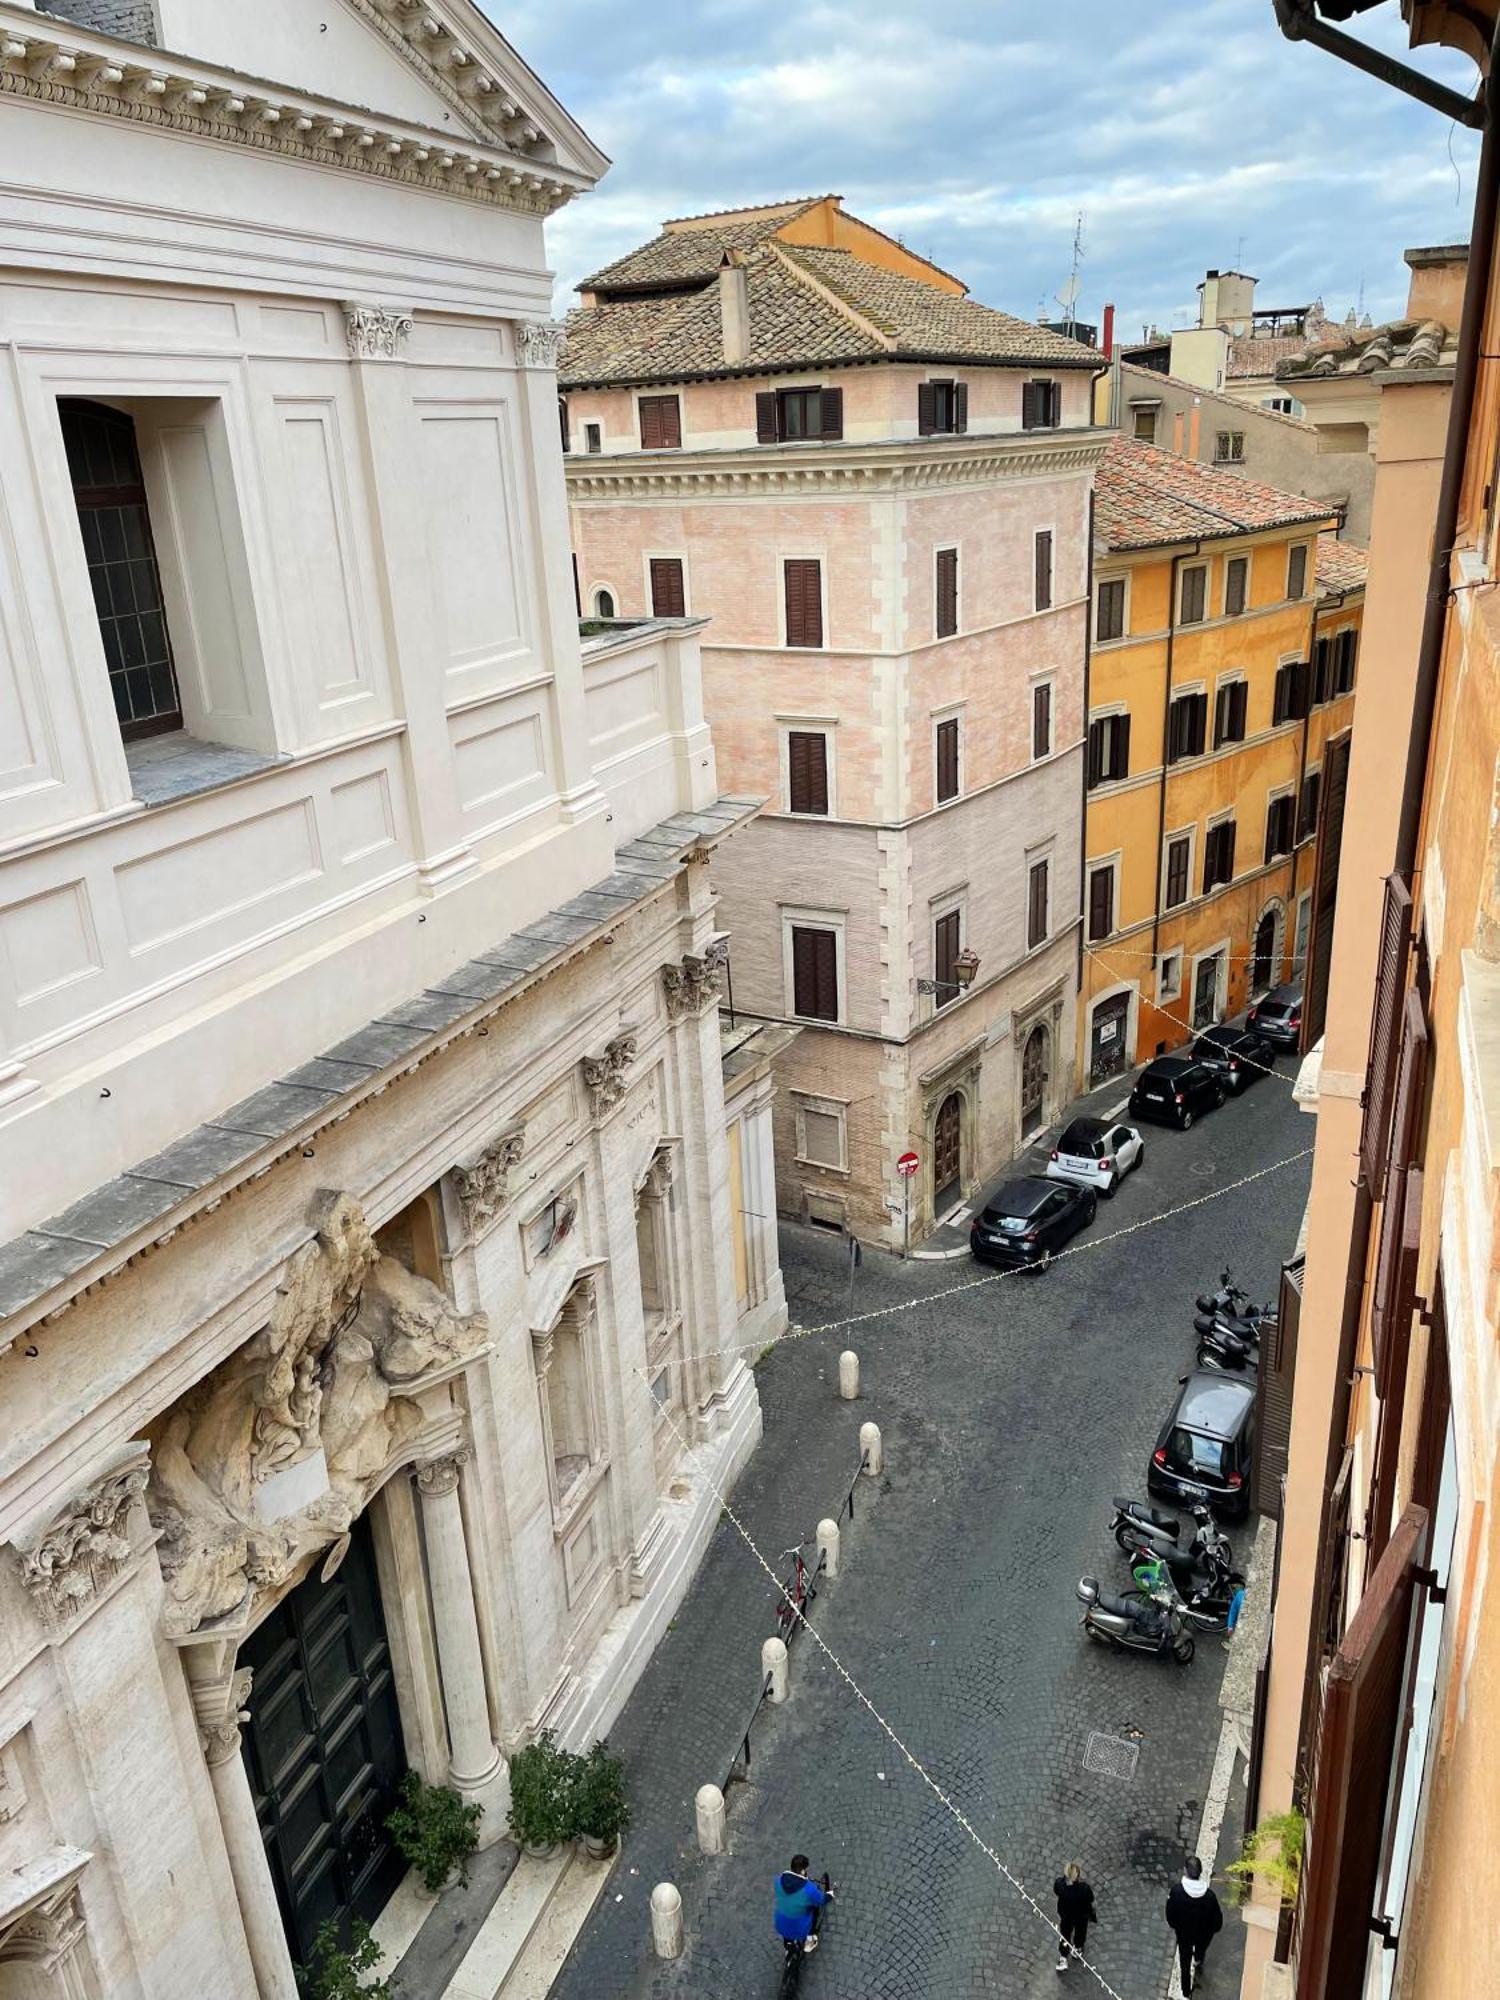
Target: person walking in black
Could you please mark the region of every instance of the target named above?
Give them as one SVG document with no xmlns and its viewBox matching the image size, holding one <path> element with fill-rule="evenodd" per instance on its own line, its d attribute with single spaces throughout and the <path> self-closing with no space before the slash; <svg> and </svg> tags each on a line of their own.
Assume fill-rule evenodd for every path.
<svg viewBox="0 0 1500 2000">
<path fill-rule="evenodd" d="M 1083 1954 L 1089 1925 L 1097 1917 L 1091 1885 L 1084 1879 L 1078 1862 L 1071 1861 L 1053 1883 L 1058 1911 L 1059 1953 L 1056 1969 L 1060 1974 L 1069 1968 L 1070 1953 L 1080 1958 Z"/>
<path fill-rule="evenodd" d="M 1196 1978 L 1201 1976 L 1208 1946 L 1222 1927 L 1223 1919 L 1220 1904 L 1208 1881 L 1203 1879 L 1201 1860 L 1196 1855 L 1187 1861 L 1182 1878 L 1170 1891 L 1165 1908 L 1166 1920 L 1177 1941 L 1183 1999 L 1192 1994 Z"/>
</svg>

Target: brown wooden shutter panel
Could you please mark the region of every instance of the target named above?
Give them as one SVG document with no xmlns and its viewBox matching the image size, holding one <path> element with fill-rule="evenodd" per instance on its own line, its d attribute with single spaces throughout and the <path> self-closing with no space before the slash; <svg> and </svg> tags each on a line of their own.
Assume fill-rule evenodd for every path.
<svg viewBox="0 0 1500 2000">
<path fill-rule="evenodd" d="M 1326 743 L 1318 813 L 1318 831 L 1313 870 L 1313 899 L 1304 976 L 1302 1050 L 1304 1054 L 1321 1038 L 1325 1027 L 1332 942 L 1351 739 L 1347 731 Z"/>
<path fill-rule="evenodd" d="M 1086 787 L 1091 788 L 1100 783 L 1102 778 L 1105 731 L 1106 725 L 1102 720 L 1090 723 L 1087 740 Z"/>
<path fill-rule="evenodd" d="M 828 811 L 827 756 L 827 740 L 822 732 L 788 731 L 789 801 L 791 812 L 826 815 Z"/>
<path fill-rule="evenodd" d="M 1232 882 L 1235 868 L 1236 822 L 1230 820 L 1221 830 L 1224 850 L 1222 864 L 1221 880 L 1226 883 Z"/>
<path fill-rule="evenodd" d="M 1232 733 L 1235 740 L 1243 740 L 1246 734 L 1248 698 L 1248 683 L 1242 681 L 1232 684 Z"/>
<path fill-rule="evenodd" d="M 1106 938 L 1110 932 L 1113 907 L 1113 889 L 1114 873 L 1112 867 L 1101 867 L 1091 872 L 1089 879 L 1089 941 L 1095 941 Z"/>
<path fill-rule="evenodd" d="M 1409 1506 L 1374 1571 L 1330 1669 L 1323 1701 L 1318 1768 L 1302 1889 L 1296 2000 L 1358 2000 L 1364 1990 L 1368 1940 L 1384 1836 L 1387 1798 L 1405 1686 L 1411 1624 L 1416 1602 L 1416 1574 L 1425 1554 L 1428 1525 L 1426 1509 Z"/>
<path fill-rule="evenodd" d="M 1376 1387 L 1380 1400 L 1380 1413 L 1365 1525 L 1367 1567 L 1377 1563 L 1386 1545 L 1394 1497 L 1404 1412 L 1410 1348 L 1411 1319 L 1416 1307 L 1416 1278 L 1420 1244 L 1423 1186 L 1422 1168 L 1412 1165 L 1400 1177 L 1399 1218 L 1392 1232 L 1397 1244 L 1387 1306 L 1383 1348 L 1376 1361 Z"/>
<path fill-rule="evenodd" d="M 758 443 L 777 442 L 777 399 L 774 391 L 757 392 L 755 399 L 756 415 L 756 437 Z"/>
<path fill-rule="evenodd" d="M 946 914 L 936 921 L 934 935 L 934 979 L 942 988 L 955 986 L 955 964 L 960 948 L 960 917 L 957 911 Z M 939 1005 L 955 996 L 953 992 L 941 991 L 935 996 Z"/>
<path fill-rule="evenodd" d="M 658 617 L 685 617 L 685 586 L 682 560 L 675 558 L 652 558 L 649 565 L 652 600 L 652 615 Z"/>
<path fill-rule="evenodd" d="M 959 724 L 956 718 L 941 721 L 936 732 L 936 764 L 937 798 L 940 803 L 957 796 L 959 788 L 958 764 L 959 758 Z"/>
<path fill-rule="evenodd" d="M 815 648 L 823 645 L 820 562 L 812 559 L 787 559 L 784 569 L 787 645 Z"/>
<path fill-rule="evenodd" d="M 1359 1151 L 1367 1184 L 1373 1191 L 1379 1189 L 1386 1158 L 1411 934 L 1412 902 L 1409 885 L 1399 874 L 1387 877 L 1377 965 Z"/>
<path fill-rule="evenodd" d="M 1040 398 L 1039 393 L 1043 385 L 1037 382 L 1027 381 L 1022 386 L 1022 429 L 1037 428 L 1040 421 L 1038 407 Z"/>
<path fill-rule="evenodd" d="M 1252 1492 L 1258 1512 L 1274 1518 L 1281 1518 L 1284 1481 L 1287 1473 L 1294 1382 L 1305 1264 L 1300 1259 L 1282 1266 L 1278 1303 L 1278 1320 L 1274 1342 L 1263 1348 L 1256 1383 L 1256 1454 Z"/>
<path fill-rule="evenodd" d="M 936 397 L 934 385 L 930 382 L 923 382 L 918 384 L 918 426 L 920 435 L 930 435 L 936 431 Z"/>
<path fill-rule="evenodd" d="M 935 561 L 935 577 L 936 599 L 935 630 L 938 637 L 953 636 L 958 630 L 958 553 L 956 549 L 937 550 Z"/>
<path fill-rule="evenodd" d="M 832 932 L 793 927 L 794 1011 L 809 1018 L 836 1020 L 838 1012 L 836 939 Z"/>
<path fill-rule="evenodd" d="M 1041 684 L 1033 689 L 1032 740 L 1032 753 L 1034 760 L 1050 755 L 1052 734 L 1052 690 L 1050 684 Z"/>
<path fill-rule="evenodd" d="M 1050 608 L 1052 601 L 1052 559 L 1053 537 L 1050 529 L 1036 532 L 1034 540 L 1034 603 L 1037 610 Z"/>
<path fill-rule="evenodd" d="M 955 382 L 953 393 L 954 416 L 953 425 L 955 432 L 964 433 L 967 429 L 968 403 L 968 386 L 966 382 Z"/>
<path fill-rule="evenodd" d="M 1407 1213 L 1407 1179 L 1414 1166 L 1425 1087 L 1429 1041 L 1421 1000 L 1415 989 L 1407 992 L 1404 999 L 1401 1041 L 1393 1099 L 1393 1112 L 1384 1178 L 1383 1201 L 1370 1323 L 1378 1392 L 1390 1373 L 1392 1345 L 1404 1346 L 1409 1339 L 1412 1292 L 1407 1292 L 1403 1246 L 1412 1230 Z M 1420 1202 L 1420 1175 L 1416 1193 Z"/>
<path fill-rule="evenodd" d="M 828 387 L 821 390 L 821 437 L 826 440 L 840 440 L 843 436 L 843 392 L 841 387 Z"/>
</svg>

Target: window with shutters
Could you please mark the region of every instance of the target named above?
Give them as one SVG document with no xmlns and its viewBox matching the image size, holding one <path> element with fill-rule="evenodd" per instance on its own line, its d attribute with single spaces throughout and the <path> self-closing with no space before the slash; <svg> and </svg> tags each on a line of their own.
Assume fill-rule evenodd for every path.
<svg viewBox="0 0 1500 2000">
<path fill-rule="evenodd" d="M 1273 689 L 1272 726 L 1279 726 L 1289 721 L 1303 719 L 1309 712 L 1311 673 L 1309 665 L 1306 661 L 1283 662 L 1277 669 Z"/>
<path fill-rule="evenodd" d="M 938 639 L 952 636 L 958 632 L 959 616 L 959 554 L 956 546 L 936 550 L 934 562 L 935 632 Z"/>
<path fill-rule="evenodd" d="M 816 559 L 787 559 L 784 564 L 784 591 L 786 642 L 788 647 L 822 648 L 824 641 L 822 599 L 821 562 Z"/>
<path fill-rule="evenodd" d="M 934 732 L 935 770 L 935 793 L 938 804 L 958 797 L 960 789 L 960 723 L 958 717 L 948 717 L 936 722 Z"/>
<path fill-rule="evenodd" d="M 1248 599 L 1249 557 L 1245 556 L 1231 557 L 1226 561 L 1225 576 L 1224 616 L 1239 616 L 1245 611 Z"/>
<path fill-rule="evenodd" d="M 1234 431 L 1220 431 L 1216 433 L 1215 452 L 1215 462 L 1222 464 L 1235 464 L 1242 463 L 1244 459 L 1244 433 Z"/>
<path fill-rule="evenodd" d="M 1048 858 L 1040 858 L 1029 863 L 1027 881 L 1027 932 L 1028 948 L 1035 948 L 1046 941 L 1050 928 L 1050 862 Z"/>
<path fill-rule="evenodd" d="M 795 923 L 789 926 L 792 981 L 792 1011 L 797 1017 L 829 1021 L 839 1021 L 839 934 L 835 929 Z"/>
<path fill-rule="evenodd" d="M 799 387 L 758 393 L 756 397 L 756 436 L 759 443 L 810 441 L 815 440 L 836 441 L 843 437 L 843 393 L 841 388 Z"/>
<path fill-rule="evenodd" d="M 1032 690 L 1032 759 L 1037 762 L 1052 753 L 1053 718 L 1053 684 L 1049 681 L 1034 683 Z"/>
<path fill-rule="evenodd" d="M 1320 770 L 1314 766 L 1305 773 L 1302 782 L 1297 813 L 1296 839 L 1299 844 L 1311 837 L 1316 831 L 1320 780 Z"/>
<path fill-rule="evenodd" d="M 1320 786 L 1316 847 L 1312 875 L 1312 909 L 1305 967 L 1302 1048 L 1311 1048 L 1324 1033 L 1351 737 L 1346 730 L 1325 743 Z"/>
<path fill-rule="evenodd" d="M 1196 691 L 1175 696 L 1169 706 L 1167 752 L 1166 760 L 1170 765 L 1185 757 L 1202 754 L 1206 745 L 1207 696 L 1205 692 Z"/>
<path fill-rule="evenodd" d="M 1295 794 L 1288 792 L 1269 799 L 1267 809 L 1264 860 L 1268 863 L 1280 856 L 1290 852 L 1294 843 Z"/>
<path fill-rule="evenodd" d="M 1097 585 L 1094 625 L 1094 636 L 1097 643 L 1123 638 L 1126 628 L 1126 580 L 1122 578 L 1100 579 Z"/>
<path fill-rule="evenodd" d="M 1202 622 L 1206 616 L 1208 570 L 1206 565 L 1192 565 L 1181 570 L 1179 585 L 1179 624 L 1184 625 Z"/>
<path fill-rule="evenodd" d="M 1288 551 L 1286 596 L 1290 600 L 1300 599 L 1306 595 L 1308 564 L 1308 546 L 1304 543 L 1291 545 Z"/>
<path fill-rule="evenodd" d="M 918 384 L 918 430 L 921 435 L 963 433 L 967 427 L 967 384 L 951 380 L 935 380 Z"/>
<path fill-rule="evenodd" d="M 1107 938 L 1115 927 L 1116 865 L 1112 862 L 1090 868 L 1089 872 L 1087 906 L 1088 940 L 1094 942 Z"/>
<path fill-rule="evenodd" d="M 786 733 L 788 810 L 794 814 L 827 816 L 830 809 L 828 735 L 823 731 L 789 729 Z"/>
<path fill-rule="evenodd" d="M 598 454 L 602 452 L 602 427 L 598 422 L 585 423 L 584 430 L 586 451 L 590 454 Z"/>
<path fill-rule="evenodd" d="M 1364 1091 L 1360 1151 L 1366 1183 L 1373 1193 L 1380 1191 L 1390 1150 L 1401 1145 L 1404 1136 L 1392 1130 L 1412 931 L 1412 900 L 1408 883 L 1401 875 L 1392 873 L 1386 880 L 1376 972 L 1369 1051 Z"/>
<path fill-rule="evenodd" d="M 933 925 L 933 976 L 937 991 L 934 996 L 935 1006 L 940 1008 L 957 997 L 959 990 L 956 978 L 955 967 L 961 948 L 961 912 L 955 909 L 938 916 Z"/>
<path fill-rule="evenodd" d="M 1061 420 L 1061 384 L 1054 380 L 1034 379 L 1024 383 L 1022 391 L 1022 427 L 1027 430 L 1059 427 Z"/>
<path fill-rule="evenodd" d="M 1163 905 L 1170 910 L 1187 902 L 1190 892 L 1190 879 L 1193 839 L 1189 832 L 1170 837 L 1165 845 Z"/>
<path fill-rule="evenodd" d="M 1086 767 L 1086 783 L 1089 788 L 1126 777 L 1129 771 L 1130 719 L 1128 714 L 1118 713 L 1094 718 L 1089 725 Z"/>
<path fill-rule="evenodd" d="M 1213 743 L 1216 749 L 1227 743 L 1243 741 L 1246 735 L 1248 696 L 1248 683 L 1242 678 L 1229 681 L 1220 681 L 1216 690 Z"/>
<path fill-rule="evenodd" d="M 1038 611 L 1050 609 L 1053 599 L 1053 532 L 1050 528 L 1036 531 L 1034 538 L 1034 608 Z"/>
<path fill-rule="evenodd" d="M 1310 708 L 1321 705 L 1332 698 L 1333 677 L 1332 664 L 1332 643 L 1327 636 L 1321 636 L 1316 640 L 1313 651 L 1309 704 Z"/>
<path fill-rule="evenodd" d="M 1232 882 L 1234 873 L 1236 827 L 1233 818 L 1219 821 L 1207 829 L 1204 847 L 1203 893 L 1207 894 L 1217 887 Z"/>
<path fill-rule="evenodd" d="M 685 581 L 684 561 L 679 557 L 651 557 L 649 561 L 649 572 L 652 615 L 661 618 L 680 618 L 686 616 Z"/>
<path fill-rule="evenodd" d="M 1341 697 L 1353 691 L 1355 680 L 1355 668 L 1359 634 L 1352 627 L 1336 635 L 1334 642 L 1333 696 Z"/>
<path fill-rule="evenodd" d="M 647 450 L 680 448 L 681 442 L 680 404 L 677 394 L 641 396 L 638 403 L 638 418 L 642 448 Z"/>
<path fill-rule="evenodd" d="M 1131 404 L 1132 434 L 1138 440 L 1154 444 L 1156 440 L 1158 425 L 1158 406 L 1154 404 Z"/>
</svg>

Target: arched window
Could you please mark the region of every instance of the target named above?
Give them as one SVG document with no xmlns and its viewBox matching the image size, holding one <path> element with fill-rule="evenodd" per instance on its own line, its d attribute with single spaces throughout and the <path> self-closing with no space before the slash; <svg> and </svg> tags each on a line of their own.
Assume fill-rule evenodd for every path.
<svg viewBox="0 0 1500 2000">
<path fill-rule="evenodd" d="M 605 588 L 599 588 L 593 593 L 594 613 L 601 618 L 614 618 L 616 614 L 616 606 L 613 593 Z"/>
</svg>

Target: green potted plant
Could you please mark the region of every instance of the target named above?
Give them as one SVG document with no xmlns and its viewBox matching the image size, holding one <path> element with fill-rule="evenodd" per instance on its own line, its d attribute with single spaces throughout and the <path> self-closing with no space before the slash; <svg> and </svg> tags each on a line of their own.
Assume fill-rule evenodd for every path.
<svg viewBox="0 0 1500 2000">
<path fill-rule="evenodd" d="M 354 1920 L 350 1928 L 350 1944 L 346 1950 L 340 1943 L 337 1922 L 331 1918 L 321 1926 L 315 1937 L 309 1966 L 297 1966 L 297 1983 L 304 2000 L 394 2000 L 390 1981 L 372 1976 L 383 1955 L 364 1921 Z"/>
<path fill-rule="evenodd" d="M 624 1768 L 621 1759 L 611 1754 L 602 1739 L 578 1762 L 573 1807 L 574 1826 L 586 1852 L 598 1859 L 613 1853 L 631 1817 L 624 1789 Z"/>
<path fill-rule="evenodd" d="M 1306 1823 L 1303 1814 L 1291 1811 L 1265 1817 L 1244 1839 L 1240 1858 L 1226 1867 L 1236 1901 L 1244 1901 L 1256 1877 L 1275 1893 L 1283 1907 L 1296 1904 L 1305 1849 Z"/>
<path fill-rule="evenodd" d="M 386 1818 L 386 1830 L 406 1861 L 417 1872 L 427 1893 L 435 1896 L 456 1880 L 468 1885 L 467 1861 L 477 1847 L 483 1807 L 465 1799 L 454 1789 L 426 1784 L 415 1771 L 409 1771 L 401 1782 L 400 1803 Z"/>
<path fill-rule="evenodd" d="M 574 1768 L 578 1760 L 555 1744 L 554 1732 L 548 1728 L 514 1755 L 510 1768 L 511 1801 L 509 1815 L 510 1830 L 528 1856 L 545 1859 L 573 1834 Z"/>
</svg>

